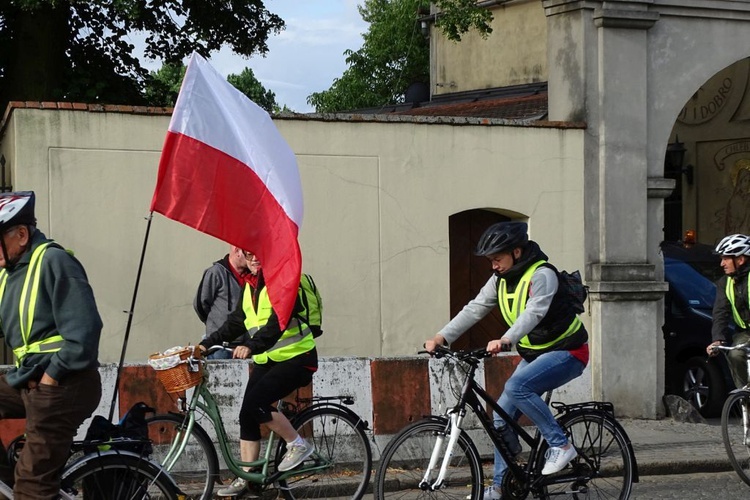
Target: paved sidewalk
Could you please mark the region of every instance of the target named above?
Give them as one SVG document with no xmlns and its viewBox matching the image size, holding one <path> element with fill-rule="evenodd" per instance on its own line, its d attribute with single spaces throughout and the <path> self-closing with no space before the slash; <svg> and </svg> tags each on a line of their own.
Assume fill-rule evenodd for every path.
<svg viewBox="0 0 750 500">
<path fill-rule="evenodd" d="M 733 470 L 725 451 L 721 434 L 720 419 L 710 419 L 707 424 L 678 422 L 668 418 L 660 420 L 642 420 L 617 418 L 628 434 L 634 447 L 640 475 L 682 474 L 687 473 L 727 471 Z"/>
</svg>

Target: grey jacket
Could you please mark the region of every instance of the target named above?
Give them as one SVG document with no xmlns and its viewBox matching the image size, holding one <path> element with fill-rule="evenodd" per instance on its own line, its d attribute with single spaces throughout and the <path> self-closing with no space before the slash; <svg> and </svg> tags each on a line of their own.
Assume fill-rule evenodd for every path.
<svg viewBox="0 0 750 500">
<path fill-rule="evenodd" d="M 205 325 L 205 331 L 203 338 L 208 334 L 218 330 L 225 322 L 229 314 L 236 308 L 242 297 L 242 289 L 230 268 L 227 254 L 223 259 L 215 262 L 212 266 L 205 270 L 197 291 L 194 301 L 194 309 L 200 319 Z M 247 335 L 243 336 L 230 344 L 234 346 L 242 345 Z"/>
</svg>

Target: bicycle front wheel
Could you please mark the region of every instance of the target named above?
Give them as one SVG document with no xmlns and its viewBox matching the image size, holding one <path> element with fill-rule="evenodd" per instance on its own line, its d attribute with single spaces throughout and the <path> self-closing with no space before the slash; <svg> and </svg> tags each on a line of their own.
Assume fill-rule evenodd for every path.
<svg viewBox="0 0 750 500">
<path fill-rule="evenodd" d="M 579 454 L 559 475 L 568 474 L 574 478 L 567 482 L 547 485 L 542 488 L 542 499 L 610 499 L 627 500 L 631 493 L 633 480 L 634 468 L 626 436 L 622 434 L 619 427 L 608 415 L 598 411 L 581 410 L 565 415 L 559 420 L 570 442 Z M 547 448 L 545 441 L 540 449 L 541 457 Z M 537 467 L 540 474 L 544 464 L 541 459 Z M 549 477 L 555 479 L 555 475 Z"/>
<path fill-rule="evenodd" d="M 362 498 L 368 487 L 372 469 L 372 459 L 371 448 L 362 422 L 356 416 L 336 407 L 321 406 L 312 408 L 301 413 L 292 423 L 302 437 L 314 445 L 316 451 L 300 468 L 300 473 L 279 482 L 278 487 L 286 499 L 349 497 L 356 500 Z M 278 464 L 286 451 L 285 443 L 280 440 L 275 462 Z M 316 462 L 329 464 L 318 470 L 311 470 Z"/>
<path fill-rule="evenodd" d="M 152 459 L 163 466 L 167 470 L 181 490 L 186 494 L 188 499 L 205 500 L 211 499 L 215 481 L 219 479 L 219 467 L 217 454 L 211 439 L 202 427 L 195 423 L 188 438 L 183 451 L 179 453 L 179 446 L 185 436 L 185 432 L 187 416 L 172 414 L 164 414 L 147 418 L 148 433 L 153 447 Z"/>
<path fill-rule="evenodd" d="M 86 456 L 67 467 L 62 478 L 62 487 L 69 497 L 75 499 L 140 500 L 148 499 L 173 500 L 178 499 L 178 490 L 163 469 L 143 458 L 134 455 L 115 454 Z"/>
<path fill-rule="evenodd" d="M 732 393 L 726 400 L 722 411 L 721 424 L 724 445 L 729 459 L 735 471 L 744 482 L 750 485 L 750 391 L 742 390 Z"/>
<path fill-rule="evenodd" d="M 441 485 L 434 488 L 449 440 L 450 425 L 446 421 L 430 420 L 422 420 L 408 426 L 401 431 L 387 445 L 381 457 L 374 484 L 375 498 L 379 500 L 397 498 L 421 498 L 460 499 L 481 500 L 483 492 L 483 473 L 479 456 L 469 437 L 463 431 L 460 435 L 447 468 L 445 477 Z M 427 469 L 434 452 L 436 460 L 433 470 Z"/>
</svg>

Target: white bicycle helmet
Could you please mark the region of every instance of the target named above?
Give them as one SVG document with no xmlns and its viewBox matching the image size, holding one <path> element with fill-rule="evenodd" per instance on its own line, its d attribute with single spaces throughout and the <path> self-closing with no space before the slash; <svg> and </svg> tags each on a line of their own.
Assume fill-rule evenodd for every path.
<svg viewBox="0 0 750 500">
<path fill-rule="evenodd" d="M 750 255 L 750 236 L 739 234 L 734 234 L 725 237 L 719 242 L 715 249 L 715 253 L 724 256 L 733 256 Z"/>
</svg>

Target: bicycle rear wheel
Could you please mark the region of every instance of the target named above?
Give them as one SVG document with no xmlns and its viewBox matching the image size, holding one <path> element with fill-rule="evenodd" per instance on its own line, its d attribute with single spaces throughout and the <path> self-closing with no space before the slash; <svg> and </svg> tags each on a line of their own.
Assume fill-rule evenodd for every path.
<svg viewBox="0 0 750 500">
<path fill-rule="evenodd" d="M 726 400 L 722 411 L 721 424 L 724 445 L 729 459 L 735 471 L 744 482 L 750 485 L 750 391 L 743 390 L 732 393 Z"/>
<path fill-rule="evenodd" d="M 634 467 L 628 447 L 628 440 L 622 433 L 619 427 L 608 415 L 598 411 L 581 410 L 564 415 L 559 420 L 569 440 L 576 448 L 578 455 L 558 476 L 571 475 L 577 478 L 558 484 L 551 484 L 543 487 L 541 498 L 569 499 L 614 499 L 627 500 L 631 493 L 634 474 Z M 539 449 L 542 457 L 548 446 L 545 441 Z M 540 475 L 545 462 L 541 459 L 537 469 Z M 554 481 L 555 475 L 549 476 Z"/>
<path fill-rule="evenodd" d="M 301 469 L 311 466 L 317 461 L 324 462 L 331 465 L 320 470 L 305 472 L 278 482 L 278 487 L 286 499 L 349 497 L 358 500 L 366 493 L 372 470 L 372 458 L 371 449 L 363 422 L 356 416 L 336 407 L 322 406 L 312 408 L 299 414 L 292 422 L 300 435 L 314 445 L 316 451 L 303 465 Z M 285 443 L 280 440 L 275 462 L 278 464 L 286 451 Z"/>
<path fill-rule="evenodd" d="M 374 484 L 375 498 L 379 500 L 398 498 L 421 498 L 460 499 L 481 500 L 483 493 L 483 473 L 480 460 L 476 449 L 468 436 L 462 431 L 448 466 L 443 484 L 439 489 L 431 490 L 429 486 L 420 487 L 426 473 L 431 456 L 440 438 L 444 438 L 439 449 L 438 461 L 427 482 L 432 484 L 436 480 L 446 449 L 450 428 L 448 422 L 435 420 L 422 420 L 410 425 L 398 433 L 387 445 L 381 457 Z"/>
<path fill-rule="evenodd" d="M 165 471 L 145 458 L 129 455 L 115 453 L 106 455 L 88 455 L 68 466 L 63 474 L 62 481 L 62 488 L 72 499 L 142 500 L 146 499 L 177 500 L 179 492 Z"/>
<path fill-rule="evenodd" d="M 192 429 L 184 450 L 176 459 L 172 460 L 176 452 L 176 445 L 180 443 L 184 435 L 187 416 L 172 414 L 164 414 L 151 417 L 146 420 L 149 434 L 149 438 L 152 442 L 153 451 L 151 458 L 168 470 L 175 482 L 186 495 L 188 499 L 194 499 L 207 500 L 211 499 L 215 481 L 219 479 L 219 467 L 217 454 L 214 445 L 204 429 L 196 423 Z"/>
</svg>

